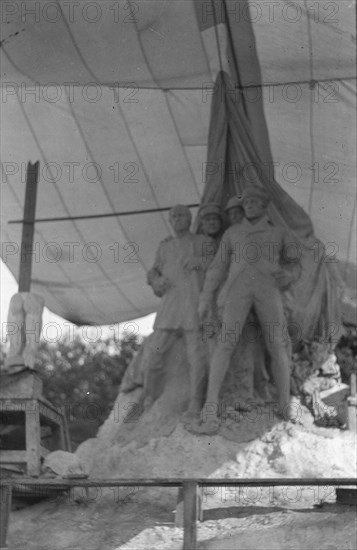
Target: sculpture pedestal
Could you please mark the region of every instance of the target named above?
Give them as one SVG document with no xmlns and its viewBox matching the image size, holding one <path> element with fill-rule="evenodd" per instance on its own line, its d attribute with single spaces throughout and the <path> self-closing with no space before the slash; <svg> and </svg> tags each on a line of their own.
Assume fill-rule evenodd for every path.
<svg viewBox="0 0 357 550">
<path fill-rule="evenodd" d="M 43 386 L 41 378 L 38 376 L 37 372 L 25 367 L 21 371 L 14 373 L 7 373 L 0 376 L 0 398 L 1 400 L 9 398 L 37 398 L 42 397 L 42 388 Z"/>
<path fill-rule="evenodd" d="M 11 357 L 6 357 L 4 363 L 5 368 L 8 373 L 15 373 L 19 370 L 23 371 L 26 367 L 24 363 L 24 358 L 20 355 L 16 355 Z"/>
<path fill-rule="evenodd" d="M 16 374 L 0 376 L 0 438 L 1 442 L 0 459 L 0 467 L 13 467 L 28 475 L 36 477 L 40 475 L 42 461 L 46 455 L 59 448 L 70 452 L 70 442 L 65 414 L 46 400 L 42 395 L 42 381 L 34 371 L 28 369 Z"/>
</svg>

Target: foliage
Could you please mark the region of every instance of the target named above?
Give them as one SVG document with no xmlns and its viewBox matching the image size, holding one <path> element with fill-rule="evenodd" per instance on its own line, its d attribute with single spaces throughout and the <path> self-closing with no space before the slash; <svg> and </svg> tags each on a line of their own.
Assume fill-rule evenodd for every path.
<svg viewBox="0 0 357 550">
<path fill-rule="evenodd" d="M 84 340 L 80 336 L 68 337 L 53 344 L 41 340 L 36 362 L 36 368 L 43 382 L 43 395 L 54 405 L 65 409 L 72 441 L 74 447 L 82 441 L 95 435 L 99 427 L 109 415 L 118 394 L 119 387 L 124 374 L 133 356 L 140 346 L 140 340 L 137 335 L 126 335 L 118 342 L 112 338 L 90 343 Z M 2 359 L 4 359 L 4 349 L 1 349 Z"/>
<path fill-rule="evenodd" d="M 92 421 L 96 419 L 100 424 L 106 419 L 110 412 L 118 392 L 119 386 L 126 369 L 139 346 L 138 337 L 131 335 L 126 335 L 118 344 L 112 339 L 91 343 L 82 340 L 79 336 L 70 341 L 66 339 L 55 344 L 41 343 L 36 368 L 39 372 L 43 381 L 43 390 L 44 396 L 55 405 L 69 407 L 71 416 Z"/>
</svg>

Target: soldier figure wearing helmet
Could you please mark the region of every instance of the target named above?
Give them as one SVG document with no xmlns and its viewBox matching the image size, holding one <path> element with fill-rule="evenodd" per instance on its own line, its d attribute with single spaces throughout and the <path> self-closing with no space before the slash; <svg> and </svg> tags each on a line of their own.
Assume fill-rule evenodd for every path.
<svg viewBox="0 0 357 550">
<path fill-rule="evenodd" d="M 238 224 L 242 222 L 244 218 L 244 211 L 242 203 L 242 196 L 241 195 L 237 196 L 234 196 L 228 200 L 225 211 L 229 219 L 230 225 Z"/>
<path fill-rule="evenodd" d="M 241 410 L 250 410 L 254 404 L 261 403 L 261 396 L 266 396 L 268 375 L 265 366 L 264 347 L 261 339 L 251 342 L 246 336 L 247 323 L 257 331 L 257 320 L 252 310 L 248 316 L 243 335 L 232 356 L 235 371 L 239 374 L 239 389 L 236 396 L 236 406 Z M 222 231 L 217 235 L 218 228 L 223 226 L 222 208 L 217 203 L 209 203 L 202 206 L 199 211 L 204 233 L 216 239 L 216 251 L 222 236 Z M 215 349 L 217 336 L 221 327 L 221 312 L 217 307 L 217 297 L 221 288 L 217 288 L 213 302 L 213 312 L 212 319 L 207 323 L 202 324 L 204 339 L 207 340 L 210 356 L 212 357 Z M 229 199 L 224 209 L 230 225 L 240 224 L 244 218 L 244 212 L 241 195 L 236 195 Z M 255 386 L 258 394 L 253 391 Z"/>
<path fill-rule="evenodd" d="M 220 204 L 211 202 L 204 204 L 200 207 L 198 213 L 201 224 L 203 234 L 212 238 L 216 242 L 217 248 L 223 233 L 224 222 L 223 215 L 223 211 Z"/>
<path fill-rule="evenodd" d="M 290 371 L 285 321 L 281 290 L 286 288 L 292 280 L 289 271 L 281 269 L 281 260 L 289 261 L 289 245 L 295 240 L 286 228 L 274 226 L 265 214 L 270 199 L 264 189 L 256 185 L 252 185 L 244 191 L 242 198 L 245 218 L 240 224 L 232 225 L 224 234 L 218 251 L 207 272 L 203 290 L 200 297 L 199 314 L 202 323 L 211 318 L 215 294 L 218 288 L 223 284 L 219 297 L 220 306 L 222 310 L 222 333 L 218 341 L 211 363 L 206 404 L 218 404 L 219 392 L 234 350 L 241 337 L 244 324 L 253 306 L 262 330 L 266 346 L 271 356 L 271 366 L 274 379 L 278 392 L 278 405 L 280 414 L 290 419 Z M 296 247 L 291 260 L 296 260 Z"/>
</svg>

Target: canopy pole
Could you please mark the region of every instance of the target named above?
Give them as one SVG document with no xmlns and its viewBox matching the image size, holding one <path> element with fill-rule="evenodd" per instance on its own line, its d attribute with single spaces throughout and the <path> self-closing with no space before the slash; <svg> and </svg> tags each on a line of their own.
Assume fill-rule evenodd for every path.
<svg viewBox="0 0 357 550">
<path fill-rule="evenodd" d="M 18 292 L 29 292 L 31 285 L 32 259 L 32 253 L 34 233 L 35 215 L 38 183 L 39 161 L 34 164 L 28 162 L 27 168 L 24 213 L 22 232 L 21 249 L 19 273 L 19 285 Z"/>
<path fill-rule="evenodd" d="M 173 207 L 171 205 L 166 207 L 133 211 L 114 212 L 105 214 L 82 215 L 74 216 L 69 216 L 49 218 L 40 218 L 34 219 L 34 223 L 42 223 L 66 221 L 71 221 L 92 219 L 96 219 L 137 215 L 168 211 Z M 23 224 L 26 220 L 11 220 L 6 223 L 11 224 Z M 201 204 L 196 203 L 194 204 L 185 205 L 189 208 L 199 207 Z"/>
</svg>

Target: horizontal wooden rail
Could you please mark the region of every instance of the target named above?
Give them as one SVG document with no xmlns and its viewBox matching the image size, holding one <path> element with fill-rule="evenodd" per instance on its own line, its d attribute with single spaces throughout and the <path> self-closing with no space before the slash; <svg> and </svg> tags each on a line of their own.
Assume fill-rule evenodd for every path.
<svg viewBox="0 0 357 550">
<path fill-rule="evenodd" d="M 11 505 L 12 491 L 13 487 L 26 487 L 32 489 L 42 489 L 47 488 L 52 490 L 65 491 L 75 487 L 102 487 L 178 487 L 183 489 L 183 515 L 184 537 L 183 550 L 197 550 L 197 521 L 198 517 L 197 494 L 198 487 L 220 486 L 224 487 L 233 486 L 247 487 L 304 486 L 332 486 L 336 487 L 357 486 L 357 478 L 263 478 L 259 479 L 255 478 L 144 478 L 131 479 L 129 478 L 103 479 L 64 478 L 58 479 L 29 478 L 21 476 L 0 480 L 1 527 L 0 540 L 0 550 L 5 549 Z"/>
<path fill-rule="evenodd" d="M 214 486 L 255 486 L 259 487 L 288 486 L 328 486 L 326 485 L 340 486 L 357 485 L 357 478 L 241 478 L 139 478 L 88 479 L 78 478 L 32 478 L 19 476 L 0 480 L 0 485 L 14 485 L 18 484 L 25 485 L 29 487 L 42 486 L 86 487 L 142 486 L 181 487 L 184 482 L 194 482 L 203 487 Z"/>
</svg>

